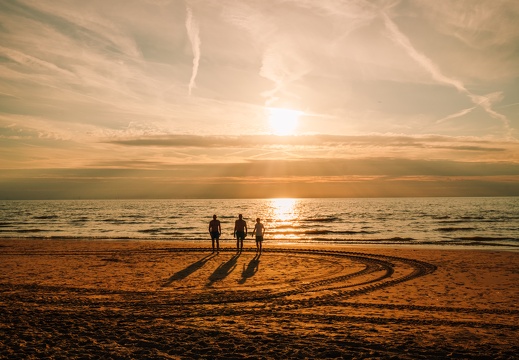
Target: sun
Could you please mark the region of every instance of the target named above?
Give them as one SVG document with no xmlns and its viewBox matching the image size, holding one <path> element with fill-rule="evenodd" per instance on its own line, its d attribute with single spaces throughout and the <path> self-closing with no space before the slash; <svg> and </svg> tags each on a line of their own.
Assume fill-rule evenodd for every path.
<svg viewBox="0 0 519 360">
<path fill-rule="evenodd" d="M 267 112 L 270 125 L 273 133 L 280 136 L 287 135 L 293 135 L 298 125 L 299 117 L 305 113 L 300 111 L 282 108 L 267 108 Z"/>
</svg>

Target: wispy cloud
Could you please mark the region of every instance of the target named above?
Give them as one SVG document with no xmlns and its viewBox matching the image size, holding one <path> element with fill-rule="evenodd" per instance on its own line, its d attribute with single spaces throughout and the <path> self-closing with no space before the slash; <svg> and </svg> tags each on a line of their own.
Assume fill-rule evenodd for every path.
<svg viewBox="0 0 519 360">
<path fill-rule="evenodd" d="M 265 11 L 265 5 L 257 7 L 244 3 L 240 3 L 230 8 L 226 8 L 222 15 L 227 21 L 245 31 L 257 42 L 261 50 L 261 66 L 259 70 L 259 75 L 273 83 L 275 87 L 262 92 L 266 106 L 276 106 L 280 100 L 293 100 L 298 98 L 288 90 L 288 86 L 300 80 L 311 71 L 312 65 L 303 54 L 304 50 L 301 46 L 305 42 L 298 38 L 305 35 L 283 31 L 283 15 Z"/>
<path fill-rule="evenodd" d="M 405 50 L 407 54 L 419 64 L 437 81 L 441 83 L 455 87 L 459 91 L 465 93 L 469 93 L 461 81 L 445 76 L 433 62 L 433 61 L 424 54 L 418 51 L 411 43 L 408 37 L 400 31 L 398 27 L 386 13 L 382 12 L 381 16 L 388 31 L 388 36 L 397 44 Z"/>
<path fill-rule="evenodd" d="M 519 102 L 515 103 L 514 103 L 506 105 L 500 106 L 500 108 L 505 108 L 517 106 L 519 105 Z"/>
<path fill-rule="evenodd" d="M 200 61 L 201 51 L 201 42 L 199 34 L 200 31 L 198 21 L 194 18 L 192 10 L 190 7 L 187 7 L 186 12 L 187 12 L 186 21 L 186 26 L 188 37 L 190 41 L 193 53 L 193 64 L 192 73 L 189 84 L 189 95 L 191 95 L 194 87 L 196 86 L 195 81 L 198 71 Z"/>
<path fill-rule="evenodd" d="M 427 18 L 434 20 L 435 25 L 438 30 L 448 35 L 458 39 L 472 48 L 477 49 L 488 49 L 503 45 L 508 47 L 510 43 L 516 42 L 518 36 L 516 19 L 519 14 L 519 4 L 515 1 L 501 1 L 489 2 L 485 0 L 448 0 L 431 2 L 427 0 L 419 0 L 418 3 L 425 9 L 424 13 Z"/>
<path fill-rule="evenodd" d="M 460 111 L 453 114 L 451 114 L 443 118 L 436 121 L 436 124 L 440 124 L 449 120 L 461 117 L 468 114 L 473 111 L 477 107 L 471 107 L 466 109 L 460 110 Z"/>
<path fill-rule="evenodd" d="M 461 80 L 444 75 L 437 65 L 428 57 L 424 54 L 418 51 L 412 44 L 409 39 L 398 27 L 386 12 L 380 12 L 385 25 L 388 30 L 388 34 L 393 41 L 404 49 L 410 57 L 414 59 L 419 64 L 430 74 L 433 79 L 440 83 L 454 87 L 461 93 L 465 94 L 475 105 L 480 107 L 485 111 L 493 118 L 501 121 L 504 127 L 507 137 L 511 138 L 512 134 L 508 118 L 494 110 L 492 106 L 494 102 L 500 100 L 500 96 L 494 96 L 497 94 L 490 94 L 485 96 L 477 95 L 468 90 Z M 458 117 L 463 111 L 447 117 L 450 118 Z"/>
</svg>

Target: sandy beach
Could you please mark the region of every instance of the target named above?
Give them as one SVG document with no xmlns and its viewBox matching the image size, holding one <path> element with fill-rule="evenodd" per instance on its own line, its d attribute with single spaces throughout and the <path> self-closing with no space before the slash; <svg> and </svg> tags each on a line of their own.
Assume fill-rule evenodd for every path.
<svg viewBox="0 0 519 360">
<path fill-rule="evenodd" d="M 518 252 L 452 249 L 427 249 L 406 247 L 287 245 L 266 244 L 264 252 L 259 256 L 250 240 L 243 252 L 237 253 L 231 242 L 225 243 L 218 254 L 210 252 L 210 242 L 95 241 L 16 240 L 2 239 L 0 245 L 0 359 L 34 358 L 63 359 L 183 359 L 194 358 L 217 359 L 314 359 L 318 358 L 359 359 L 513 359 L 519 354 L 519 262 Z"/>
</svg>

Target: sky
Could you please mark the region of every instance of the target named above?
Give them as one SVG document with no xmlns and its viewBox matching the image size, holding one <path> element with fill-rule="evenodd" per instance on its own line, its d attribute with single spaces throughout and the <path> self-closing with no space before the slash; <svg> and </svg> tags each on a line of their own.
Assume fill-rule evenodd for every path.
<svg viewBox="0 0 519 360">
<path fill-rule="evenodd" d="M 5 0 L 0 2 L 0 199 L 207 198 L 454 196 L 519 196 L 519 3 L 515 0 L 197 0 Z"/>
</svg>

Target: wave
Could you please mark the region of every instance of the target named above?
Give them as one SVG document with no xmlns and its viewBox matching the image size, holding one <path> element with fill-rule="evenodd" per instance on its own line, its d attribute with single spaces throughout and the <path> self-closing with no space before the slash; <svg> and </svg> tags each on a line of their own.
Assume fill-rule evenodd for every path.
<svg viewBox="0 0 519 360">
<path fill-rule="evenodd" d="M 473 236 L 471 237 L 458 237 L 456 238 L 460 240 L 471 241 L 504 241 L 519 242 L 519 238 L 501 237 L 491 237 L 477 236 Z"/>
<path fill-rule="evenodd" d="M 131 214 L 129 215 L 127 215 L 123 217 L 129 218 L 144 219 L 148 216 L 137 214 L 139 215 Z"/>
<path fill-rule="evenodd" d="M 304 228 L 302 229 L 308 228 L 312 228 L 316 226 L 308 225 L 293 225 L 287 224 L 289 225 L 275 225 L 275 229 L 295 229 L 293 230 Z"/>
<path fill-rule="evenodd" d="M 88 217 L 82 217 L 80 218 L 70 220 L 71 223 L 79 223 L 91 221 L 90 220 Z"/>
<path fill-rule="evenodd" d="M 332 222 L 339 221 L 340 219 L 340 218 L 333 216 L 329 216 L 331 217 L 313 218 L 308 218 L 300 220 L 303 222 Z"/>
<path fill-rule="evenodd" d="M 505 222 L 508 220 L 506 219 L 489 219 L 475 220 L 471 220 L 465 219 L 463 220 L 452 220 L 440 221 L 437 223 L 442 224 L 461 224 L 478 222 L 479 223 L 494 223 Z"/>
<path fill-rule="evenodd" d="M 391 237 L 392 238 L 386 238 L 364 239 L 339 239 L 317 238 L 313 238 L 312 241 L 324 242 L 329 243 L 338 243 L 361 244 L 396 244 L 411 243 L 417 240 L 413 238 Z"/>
<path fill-rule="evenodd" d="M 137 230 L 138 233 L 152 234 L 161 233 L 164 231 L 170 230 L 171 229 L 163 228 L 154 228 L 150 229 L 145 229 Z"/>
<path fill-rule="evenodd" d="M 106 218 L 108 219 L 104 219 L 100 220 L 103 222 L 116 223 L 126 223 L 126 221 L 118 219 L 110 218 Z"/>
<path fill-rule="evenodd" d="M 13 230 L 14 232 L 19 233 L 35 233 L 44 232 L 48 232 L 51 230 L 39 229 L 16 229 L 18 230 Z"/>
<path fill-rule="evenodd" d="M 443 228 L 437 228 L 436 231 L 444 232 L 448 232 L 465 231 L 472 231 L 477 230 L 477 228 L 471 227 L 447 227 Z"/>
<path fill-rule="evenodd" d="M 350 230 L 342 230 L 340 231 L 332 231 L 328 232 L 331 234 L 346 235 L 359 235 L 376 234 L 380 232 L 376 231 L 372 231 L 362 230 L 358 231 Z"/>
<path fill-rule="evenodd" d="M 376 231 L 372 231 L 362 230 L 358 231 L 350 230 L 304 230 L 300 231 L 296 230 L 290 231 L 280 231 L 272 230 L 269 234 L 280 235 L 337 235 L 357 235 L 376 234 L 380 232 Z"/>
<path fill-rule="evenodd" d="M 108 218 L 109 219 L 105 219 L 99 220 L 106 223 L 108 223 L 118 225 L 124 224 L 125 225 L 132 225 L 147 224 L 150 222 L 138 221 L 130 221 L 122 219 L 118 219 Z"/>
<path fill-rule="evenodd" d="M 42 220 L 58 219 L 60 217 L 57 215 L 42 215 L 40 216 L 33 216 L 33 219 Z"/>
</svg>

